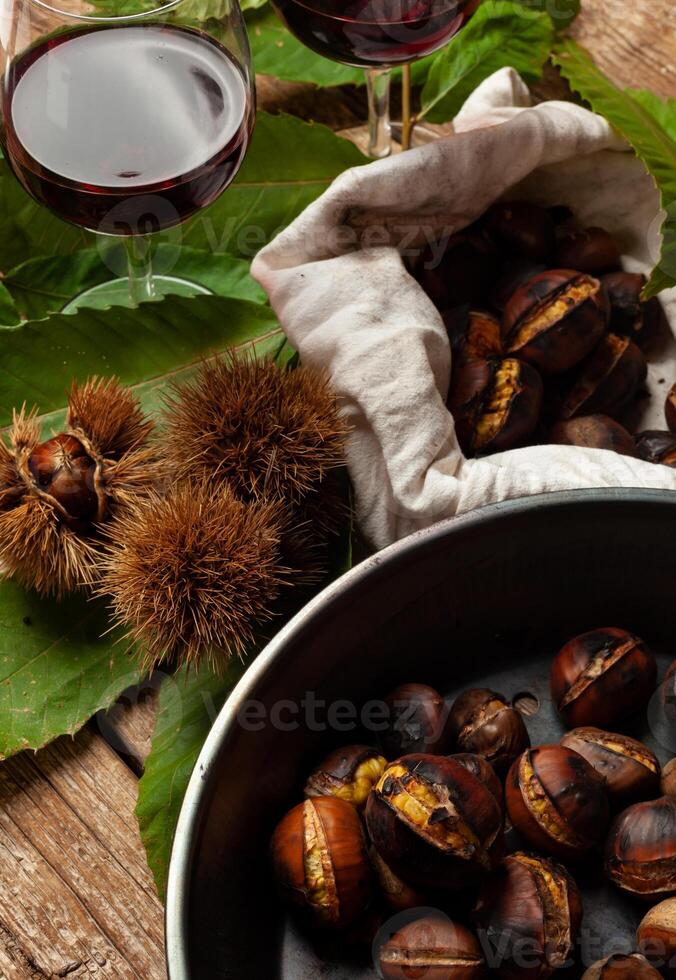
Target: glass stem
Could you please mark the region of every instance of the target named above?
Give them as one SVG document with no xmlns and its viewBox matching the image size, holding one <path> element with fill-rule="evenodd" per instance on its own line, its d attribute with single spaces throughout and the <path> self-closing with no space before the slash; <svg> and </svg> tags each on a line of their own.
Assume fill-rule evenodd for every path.
<svg viewBox="0 0 676 980">
<path fill-rule="evenodd" d="M 391 69 L 377 69 L 373 68 L 366 70 L 369 116 L 369 141 L 368 154 L 373 158 L 382 158 L 388 156 L 391 151 L 390 104 Z"/>
<path fill-rule="evenodd" d="M 156 300 L 156 293 L 152 267 L 152 246 L 150 237 L 142 235 L 138 236 L 130 235 L 125 238 L 125 246 L 128 262 L 129 288 L 132 305 L 137 307 L 140 303 Z"/>
</svg>

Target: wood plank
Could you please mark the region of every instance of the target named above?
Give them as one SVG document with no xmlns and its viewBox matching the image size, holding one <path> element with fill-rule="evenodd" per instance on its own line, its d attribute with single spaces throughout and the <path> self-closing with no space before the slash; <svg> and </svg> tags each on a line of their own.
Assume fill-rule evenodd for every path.
<svg viewBox="0 0 676 980">
<path fill-rule="evenodd" d="M 152 677 L 145 680 L 142 684 L 128 689 L 108 711 L 101 711 L 91 721 L 90 725 L 128 765 L 139 778 L 143 773 L 145 760 L 150 752 L 158 705 L 159 691 L 164 674 L 157 672 Z"/>
<path fill-rule="evenodd" d="M 134 774 L 98 735 L 87 728 L 74 739 L 62 738 L 36 755 L 23 753 L 0 766 L 0 971 L 10 980 L 38 977 L 98 977 L 113 980 L 164 980 L 163 914 L 147 864 L 133 813 L 138 785 Z"/>
</svg>

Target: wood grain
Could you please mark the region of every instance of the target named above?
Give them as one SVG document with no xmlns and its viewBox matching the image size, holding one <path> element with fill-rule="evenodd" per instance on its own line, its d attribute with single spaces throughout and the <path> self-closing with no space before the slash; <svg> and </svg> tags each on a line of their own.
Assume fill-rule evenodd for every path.
<svg viewBox="0 0 676 980">
<path fill-rule="evenodd" d="M 0 980 L 41 980 L 62 977 L 80 980 L 165 980 L 162 910 L 148 870 L 134 815 L 138 783 L 148 751 L 155 717 L 157 684 L 152 682 L 140 689 L 129 690 L 112 711 L 98 716 L 74 740 L 63 738 L 36 755 L 25 753 L 0 766 Z M 676 97 L 676 2 L 670 0 L 583 0 L 584 11 L 573 31 L 612 79 L 623 85 L 652 88 L 664 96 Z M 259 78 L 259 103 L 264 109 L 290 111 L 304 118 L 315 118 L 338 130 L 350 129 L 357 140 L 363 133 L 364 99 L 359 91 L 321 92 L 312 87 Z M 566 97 L 566 87 L 552 70 L 535 92 L 539 98 Z"/>
</svg>

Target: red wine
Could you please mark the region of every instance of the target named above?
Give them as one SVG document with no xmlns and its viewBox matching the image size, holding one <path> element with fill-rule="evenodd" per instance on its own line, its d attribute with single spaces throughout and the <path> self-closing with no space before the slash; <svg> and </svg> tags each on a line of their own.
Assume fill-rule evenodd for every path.
<svg viewBox="0 0 676 980">
<path fill-rule="evenodd" d="M 345 64 L 364 67 L 386 67 L 406 63 L 427 55 L 443 46 L 463 27 L 479 5 L 480 0 L 273 0 L 276 9 L 290 30 L 307 46 L 324 56 Z"/>
<path fill-rule="evenodd" d="M 253 122 L 252 97 L 242 71 L 222 45 L 198 31 L 155 23 L 146 25 L 82 29 L 56 35 L 34 47 L 10 65 L 3 98 L 3 141 L 8 159 L 21 184 L 37 200 L 70 222 L 107 234 L 124 235 L 153 232 L 176 224 L 215 200 L 236 175 L 246 152 Z"/>
</svg>

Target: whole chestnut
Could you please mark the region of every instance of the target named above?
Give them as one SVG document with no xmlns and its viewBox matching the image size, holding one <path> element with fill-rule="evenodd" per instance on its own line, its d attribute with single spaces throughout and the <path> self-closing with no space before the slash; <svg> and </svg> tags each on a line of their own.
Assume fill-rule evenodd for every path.
<svg viewBox="0 0 676 980">
<path fill-rule="evenodd" d="M 604 628 L 585 633 L 569 641 L 558 653 L 552 665 L 550 679 L 552 700 L 563 721 L 571 727 L 592 726 L 608 728 L 644 707 L 650 699 L 656 687 L 657 667 L 655 657 L 642 640 L 625 630 L 614 628 Z"/>
<path fill-rule="evenodd" d="M 541 263 L 537 263 L 530 260 L 518 257 L 514 257 L 507 260 L 500 275 L 494 284 L 490 294 L 490 305 L 502 313 L 513 294 L 524 282 L 546 271 L 547 266 Z"/>
<path fill-rule="evenodd" d="M 676 382 L 671 388 L 667 396 L 665 404 L 665 415 L 668 427 L 672 433 L 676 433 Z"/>
<path fill-rule="evenodd" d="M 621 257 L 617 243 L 605 229 L 592 227 L 583 230 L 568 232 L 559 239 L 555 254 L 555 264 L 563 268 L 568 268 L 594 275 L 600 275 L 615 269 L 620 265 Z"/>
<path fill-rule="evenodd" d="M 507 304 L 503 318 L 503 331 L 506 353 L 523 359 L 549 374 L 560 374 L 569 370 L 585 358 L 599 342 L 607 327 L 608 307 L 599 280 L 587 275 L 564 269 L 543 272 L 527 281 L 518 288 Z"/>
<path fill-rule="evenodd" d="M 522 361 L 510 358 L 502 360 L 481 360 L 460 366 L 454 373 L 447 406 L 454 418 L 459 444 L 467 455 L 488 454 L 508 450 L 528 439 L 537 426 L 542 405 L 543 391 L 541 378 L 535 369 Z"/>
<path fill-rule="evenodd" d="M 457 753 L 449 757 L 462 765 L 484 784 L 494 795 L 502 810 L 504 811 L 504 792 L 502 784 L 495 770 L 485 757 L 474 753 Z"/>
<path fill-rule="evenodd" d="M 36 446 L 28 460 L 28 468 L 37 488 L 52 499 L 59 508 L 59 516 L 66 523 L 74 527 L 94 522 L 102 516 L 99 512 L 99 502 L 95 486 L 96 463 L 79 439 L 72 435 L 62 433 Z"/>
<path fill-rule="evenodd" d="M 504 696 L 488 689 L 470 689 L 460 694 L 453 703 L 449 717 L 449 729 L 460 750 L 482 756 L 499 772 L 505 772 L 516 758 L 530 745 L 530 739 L 521 714 L 509 704 Z"/>
<path fill-rule="evenodd" d="M 572 385 L 563 397 L 558 414 L 560 419 L 569 419 L 579 415 L 592 415 L 600 413 L 613 416 L 619 412 L 637 393 L 647 378 L 647 362 L 639 347 L 626 337 L 608 333 L 592 353 L 580 366 Z"/>
<path fill-rule="evenodd" d="M 533 846 L 547 853 L 564 858 L 578 859 L 600 842 L 608 825 L 609 807 L 604 780 L 582 756 L 568 748 L 558 745 L 547 745 L 527 750 L 514 763 L 506 780 L 506 800 L 508 813 L 513 827 Z"/>
<path fill-rule="evenodd" d="M 506 256 L 516 256 L 537 262 L 546 262 L 551 258 L 555 244 L 555 223 L 546 209 L 526 201 L 501 201 L 489 208 L 484 217 L 484 226 Z"/>
<path fill-rule="evenodd" d="M 647 283 L 647 279 L 644 275 L 625 272 L 615 272 L 603 276 L 601 281 L 609 301 L 611 310 L 610 329 L 615 333 L 629 337 L 641 345 L 651 340 L 665 317 L 659 298 L 655 297 L 647 301 L 642 301 L 642 293 Z"/>
<path fill-rule="evenodd" d="M 664 767 L 662 771 L 660 787 L 662 795 L 676 797 L 676 758 L 669 761 Z"/>
<path fill-rule="evenodd" d="M 380 887 L 380 893 L 387 906 L 395 912 L 401 912 L 429 905 L 428 897 L 421 891 L 413 888 L 396 875 L 379 854 L 375 847 L 370 847 L 369 854 L 376 879 Z"/>
<path fill-rule="evenodd" d="M 622 426 L 608 416 L 599 414 L 579 417 L 556 423 L 549 432 L 549 439 L 552 444 L 577 446 L 587 448 L 608 450 L 631 457 L 636 457 L 638 453 L 634 437 Z"/>
<path fill-rule="evenodd" d="M 502 342 L 500 322 L 488 312 L 475 311 L 465 306 L 453 309 L 442 314 L 453 352 L 453 368 L 457 367 L 473 361 L 502 357 Z"/>
<path fill-rule="evenodd" d="M 416 976 L 428 980 L 479 980 L 484 974 L 485 966 L 481 948 L 475 936 L 465 927 L 453 922 L 441 913 L 428 915 L 404 926 L 379 948 L 378 958 L 382 977 L 386 980 L 410 980 Z"/>
<path fill-rule="evenodd" d="M 611 804 L 618 808 L 623 808 L 634 802 L 653 798 L 659 789 L 661 768 L 658 759 L 650 749 L 638 740 L 619 734 L 611 733 L 592 727 L 581 727 L 568 732 L 561 740 L 561 744 L 583 756 L 604 780 Z"/>
<path fill-rule="evenodd" d="M 363 807 L 373 786 L 378 782 L 387 764 L 387 760 L 374 748 L 362 745 L 352 745 L 344 748 L 340 748 L 329 754 L 311 774 L 305 788 L 305 796 L 309 798 L 321 796 L 334 796 L 358 807 Z"/>
<path fill-rule="evenodd" d="M 582 980 L 660 980 L 660 975 L 647 961 L 643 956 L 637 953 L 630 954 L 615 954 L 589 967 L 582 976 Z"/>
<path fill-rule="evenodd" d="M 650 430 L 637 434 L 636 439 L 637 449 L 640 457 L 646 461 L 671 467 L 676 467 L 676 434 L 669 431 Z"/>
<path fill-rule="evenodd" d="M 676 892 L 676 800 L 671 797 L 662 797 L 657 800 L 635 804 L 622 812 L 612 825 L 606 845 L 605 867 L 609 880 L 623 890 L 635 896 L 657 901 Z"/>
<path fill-rule="evenodd" d="M 420 684 L 408 683 L 399 686 L 386 696 L 385 703 L 388 713 L 387 725 L 379 735 L 379 740 L 386 756 L 391 760 L 403 755 L 422 752 L 432 754 L 441 753 L 450 745 L 450 736 L 447 729 L 447 720 L 448 710 L 442 695 L 432 687 Z"/>
<path fill-rule="evenodd" d="M 482 888 L 475 911 L 475 919 L 485 934 L 499 968 L 499 975 L 509 980 L 547 978 L 553 972 L 572 963 L 582 917 L 582 902 L 578 888 L 569 873 L 555 861 L 520 852 L 506 858 Z"/>
<path fill-rule="evenodd" d="M 661 969 L 666 969 L 668 977 L 672 975 L 676 966 L 676 899 L 669 898 L 650 909 L 641 922 L 637 931 L 637 943 L 642 954 L 652 963 Z"/>
<path fill-rule="evenodd" d="M 286 902 L 300 910 L 318 927 L 341 929 L 351 924 L 368 906 L 372 893 L 371 870 L 361 820 L 355 806 L 334 797 L 320 797 L 307 800 L 289 812 L 278 825 L 272 838 L 271 851 L 273 866 L 280 891 Z"/>
<path fill-rule="evenodd" d="M 457 761 L 444 757 L 416 754 L 403 757 L 388 767 L 367 801 L 366 822 L 371 840 L 381 856 L 397 875 L 414 887 L 456 890 L 469 887 L 491 869 L 500 858 L 503 844 L 503 824 L 502 811 L 492 792 Z"/>
<path fill-rule="evenodd" d="M 474 226 L 425 248 L 418 264 L 417 275 L 419 283 L 440 311 L 463 305 L 480 305 L 487 294 L 499 268 L 499 256 L 493 243 L 482 231 Z"/>
</svg>

